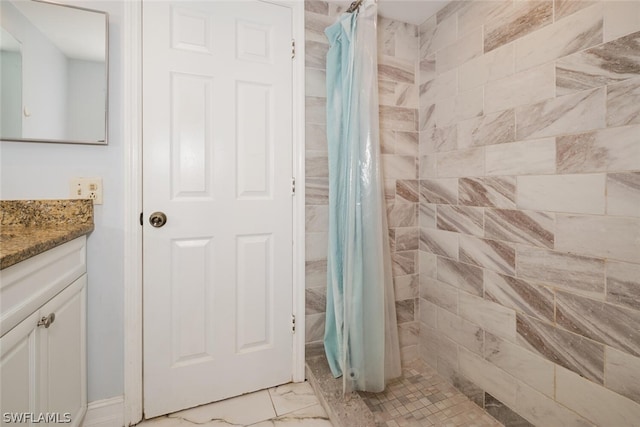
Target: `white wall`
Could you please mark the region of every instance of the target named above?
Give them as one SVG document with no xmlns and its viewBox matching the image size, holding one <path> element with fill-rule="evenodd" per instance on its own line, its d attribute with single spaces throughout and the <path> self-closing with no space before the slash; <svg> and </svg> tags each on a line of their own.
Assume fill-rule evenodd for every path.
<svg viewBox="0 0 640 427">
<path fill-rule="evenodd" d="M 123 3 L 106 1 L 75 1 L 76 5 L 107 11 L 110 19 L 109 40 L 110 44 L 109 131 L 109 146 L 92 146 L 65 144 L 0 142 L 0 199 L 55 199 L 68 197 L 68 182 L 71 177 L 82 176 L 99 176 L 103 178 L 104 194 L 104 205 L 95 207 L 95 230 L 88 238 L 88 396 L 89 402 L 123 394 L 123 203 L 122 89 L 122 31 Z"/>
<path fill-rule="evenodd" d="M 96 85 L 95 82 L 105 82 L 105 71 L 104 62 L 69 59 L 67 63 L 67 112 L 66 125 L 68 138 L 72 140 L 85 141 L 98 141 L 104 139 L 105 131 L 104 127 L 105 109 L 105 85 Z"/>
<path fill-rule="evenodd" d="M 22 130 L 21 127 L 22 105 L 21 84 L 22 79 L 21 75 L 22 63 L 21 54 L 17 52 L 0 50 L 0 134 L 16 137 L 21 137 Z"/>
</svg>

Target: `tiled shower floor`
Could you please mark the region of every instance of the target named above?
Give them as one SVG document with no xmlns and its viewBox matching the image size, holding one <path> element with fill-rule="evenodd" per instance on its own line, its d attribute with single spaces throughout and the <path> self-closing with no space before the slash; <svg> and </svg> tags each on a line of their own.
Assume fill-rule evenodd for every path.
<svg viewBox="0 0 640 427">
<path fill-rule="evenodd" d="M 403 366 L 403 376 L 389 383 L 385 392 L 352 394 L 345 399 L 342 395 L 340 380 L 333 379 L 320 347 L 307 349 L 307 376 L 335 427 L 390 427 L 409 426 L 474 427 L 503 426 L 435 372 L 431 367 L 420 361 L 414 361 Z"/>
</svg>

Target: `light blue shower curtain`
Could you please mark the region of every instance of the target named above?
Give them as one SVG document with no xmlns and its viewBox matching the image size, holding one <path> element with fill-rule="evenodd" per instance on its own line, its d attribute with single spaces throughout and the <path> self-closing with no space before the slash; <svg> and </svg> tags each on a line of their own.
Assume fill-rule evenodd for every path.
<svg viewBox="0 0 640 427">
<path fill-rule="evenodd" d="M 329 233 L 327 303 L 324 343 L 328 361 L 334 376 L 343 376 L 343 391 L 359 390 L 377 392 L 384 390 L 386 381 L 401 375 L 399 350 L 385 204 L 380 164 L 377 75 L 376 28 L 377 6 L 373 0 L 367 0 L 356 13 L 342 15 L 337 22 L 325 30 L 331 46 L 327 56 L 327 134 L 329 158 Z"/>
</svg>

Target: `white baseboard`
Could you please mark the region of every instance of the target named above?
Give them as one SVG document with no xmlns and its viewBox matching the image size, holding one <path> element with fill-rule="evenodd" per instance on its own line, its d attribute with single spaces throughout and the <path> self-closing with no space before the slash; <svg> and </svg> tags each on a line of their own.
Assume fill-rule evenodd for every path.
<svg viewBox="0 0 640 427">
<path fill-rule="evenodd" d="M 124 396 L 117 396 L 117 397 L 91 402 L 88 405 L 87 412 L 83 423 L 83 427 L 124 427 Z"/>
</svg>

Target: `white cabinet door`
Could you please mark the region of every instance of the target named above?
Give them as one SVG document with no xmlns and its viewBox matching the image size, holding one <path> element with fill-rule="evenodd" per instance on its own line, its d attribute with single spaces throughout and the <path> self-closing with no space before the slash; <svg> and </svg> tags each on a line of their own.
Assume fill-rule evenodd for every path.
<svg viewBox="0 0 640 427">
<path fill-rule="evenodd" d="M 86 333 L 85 329 L 86 321 L 86 274 L 78 279 L 41 308 L 40 313 L 41 317 L 49 316 L 51 312 L 55 314 L 55 320 L 48 328 L 40 327 L 40 372 L 41 392 L 40 396 L 42 412 L 59 414 L 62 420 L 66 413 L 71 421 L 69 426 L 80 426 L 86 410 Z"/>
<path fill-rule="evenodd" d="M 292 304 L 292 66 L 291 49 L 292 17 L 290 7 L 259 1 L 143 1 L 144 72 L 143 76 L 144 190 L 144 411 L 147 418 L 292 381 L 293 344 L 291 324 Z M 147 219 L 153 211 L 163 211 L 167 217 L 166 225 L 154 229 Z"/>
<path fill-rule="evenodd" d="M 1 426 L 26 426 L 30 424 L 22 419 L 12 417 L 20 417 L 24 414 L 37 412 L 39 407 L 39 400 L 37 395 L 38 383 L 37 371 L 36 367 L 40 357 L 37 325 L 40 313 L 35 312 L 0 338 L 0 414 L 2 418 L 0 422 Z"/>
</svg>

